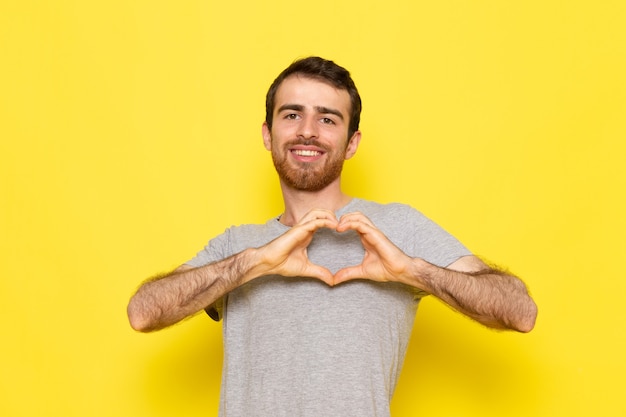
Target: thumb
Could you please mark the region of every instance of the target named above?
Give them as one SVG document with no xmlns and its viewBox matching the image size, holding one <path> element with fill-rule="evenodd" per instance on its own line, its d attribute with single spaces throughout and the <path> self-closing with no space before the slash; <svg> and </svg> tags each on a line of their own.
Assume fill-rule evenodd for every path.
<svg viewBox="0 0 626 417">
<path fill-rule="evenodd" d="M 308 267 L 306 272 L 308 276 L 319 279 L 327 284 L 327 285 L 332 286 L 334 285 L 334 277 L 332 273 L 326 268 L 311 263 Z"/>
<path fill-rule="evenodd" d="M 341 269 L 335 273 L 334 278 L 334 283 L 335 285 L 351 280 L 356 279 L 363 278 L 360 266 L 352 266 Z"/>
</svg>

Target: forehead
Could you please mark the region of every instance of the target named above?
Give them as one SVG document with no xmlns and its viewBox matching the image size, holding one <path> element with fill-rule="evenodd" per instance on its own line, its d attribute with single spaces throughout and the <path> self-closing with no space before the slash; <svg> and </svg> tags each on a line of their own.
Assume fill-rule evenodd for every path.
<svg viewBox="0 0 626 417">
<path fill-rule="evenodd" d="M 331 108 L 340 111 L 346 118 L 349 116 L 351 103 L 349 93 L 345 90 L 336 88 L 330 84 L 319 80 L 296 74 L 288 77 L 281 83 L 276 92 L 274 111 L 287 104 L 292 104 L 304 106 L 306 108 L 318 108 L 322 107 Z"/>
</svg>

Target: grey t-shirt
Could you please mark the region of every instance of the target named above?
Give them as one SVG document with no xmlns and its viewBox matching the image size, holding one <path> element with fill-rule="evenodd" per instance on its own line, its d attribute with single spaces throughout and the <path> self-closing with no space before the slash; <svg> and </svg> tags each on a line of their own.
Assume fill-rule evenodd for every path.
<svg viewBox="0 0 626 417">
<path fill-rule="evenodd" d="M 220 417 L 250 417 L 389 416 L 389 405 L 401 369 L 421 294 L 417 289 L 401 284 L 354 280 L 331 288 L 317 279 L 265 276 L 254 280 L 230 292 L 218 303 L 223 318 L 224 354 L 220 407 Z M 470 252 L 453 237 L 413 208 L 400 204 L 384 205 L 358 199 L 354 199 L 337 212 L 337 216 L 356 211 L 362 212 L 397 246 L 411 257 L 419 257 L 438 266 L 446 266 Z M 223 259 L 250 247 L 259 247 L 285 233 L 289 228 L 273 218 L 263 225 L 247 225 L 232 227 L 214 239 L 187 264 L 197 266 Z M 344 267 L 359 264 L 365 252 L 356 232 L 339 233 L 325 229 L 317 231 L 307 251 L 310 260 L 329 269 L 333 273 Z"/>
</svg>

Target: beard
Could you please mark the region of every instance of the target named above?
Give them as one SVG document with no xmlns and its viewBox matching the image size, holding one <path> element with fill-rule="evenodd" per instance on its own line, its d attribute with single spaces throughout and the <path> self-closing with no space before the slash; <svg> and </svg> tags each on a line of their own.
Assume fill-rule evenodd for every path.
<svg viewBox="0 0 626 417">
<path fill-rule="evenodd" d="M 308 191 L 313 192 L 322 190 L 340 177 L 345 159 L 345 152 L 334 153 L 330 152 L 327 148 L 314 141 L 307 141 L 307 145 L 314 145 L 324 149 L 326 159 L 325 162 L 308 163 L 296 161 L 289 161 L 289 148 L 296 144 L 302 144 L 300 140 L 286 144 L 282 151 L 272 146 L 272 159 L 276 170 L 281 180 L 288 186 L 300 191 Z"/>
</svg>

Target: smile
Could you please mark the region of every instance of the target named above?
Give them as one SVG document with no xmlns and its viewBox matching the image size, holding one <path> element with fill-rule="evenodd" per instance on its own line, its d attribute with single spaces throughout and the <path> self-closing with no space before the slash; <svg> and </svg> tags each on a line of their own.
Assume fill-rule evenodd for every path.
<svg viewBox="0 0 626 417">
<path fill-rule="evenodd" d="M 296 150 L 292 150 L 291 152 L 296 155 L 300 156 L 309 157 L 319 156 L 322 155 L 322 152 L 314 150 L 304 150 L 298 149 Z"/>
</svg>

